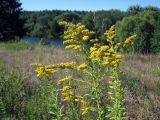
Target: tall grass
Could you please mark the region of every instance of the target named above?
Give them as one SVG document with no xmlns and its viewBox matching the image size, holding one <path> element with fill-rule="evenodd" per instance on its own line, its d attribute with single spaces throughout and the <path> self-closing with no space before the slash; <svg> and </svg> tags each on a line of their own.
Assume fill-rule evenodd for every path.
<svg viewBox="0 0 160 120">
<path fill-rule="evenodd" d="M 20 119 L 27 120 L 42 119 L 46 120 L 51 118 L 50 110 L 54 108 L 52 99 L 50 99 L 51 97 L 52 85 L 49 83 L 45 81 L 38 80 L 34 81 L 30 81 L 30 78 L 27 77 L 21 68 L 17 67 L 10 66 L 2 62 L 1 61 L 0 68 L 0 119 L 5 120 L 7 119 L 12 120 Z"/>
<path fill-rule="evenodd" d="M 49 83 L 42 80 L 36 79 L 33 75 L 33 69 L 29 67 L 29 64 L 33 62 L 37 62 L 45 64 L 45 65 L 53 63 L 57 63 L 60 61 L 69 61 L 76 58 L 71 53 L 71 51 L 66 51 L 60 48 L 49 48 L 40 46 L 33 49 L 22 50 L 16 51 L 18 50 L 12 50 L 0 49 L 0 61 L 5 61 L 5 63 L 2 63 L 0 68 L 1 68 L 0 76 L 1 82 L 6 81 L 7 86 L 14 86 L 16 79 L 15 78 L 9 80 L 5 80 L 4 78 L 12 78 L 9 72 L 10 70 L 15 71 L 14 73 L 16 77 L 20 73 L 22 77 L 19 82 L 22 89 L 18 92 L 19 96 L 16 96 L 17 100 L 10 100 L 13 101 L 9 104 L 16 106 L 13 107 L 15 112 L 7 112 L 8 108 L 5 104 L 5 100 L 12 97 L 7 97 L 9 93 L 7 91 L 7 87 L 5 92 L 6 98 L 1 96 L 0 101 L 0 110 L 1 116 L 3 113 L 3 119 L 24 119 L 29 120 L 36 119 L 49 119 L 53 114 L 49 112 L 55 109 L 52 105 L 52 99 L 48 100 L 48 98 L 52 98 L 50 93 L 45 91 L 51 91 L 51 87 Z M 130 55 L 126 55 L 124 60 L 120 67 L 123 73 L 122 78 L 125 91 L 125 96 L 126 102 L 125 102 L 127 110 L 127 119 L 138 119 L 142 120 L 151 119 L 158 119 L 158 116 L 160 116 L 160 99 L 159 94 L 160 92 L 159 87 L 159 83 L 157 83 L 160 79 L 159 73 L 160 61 L 159 63 L 160 55 Z M 83 63 L 83 58 L 81 55 L 77 58 L 79 63 Z M 17 65 L 21 67 L 21 68 L 10 67 L 10 64 Z M 0 94 L 2 94 L 1 90 L 5 86 L 1 84 L 0 90 Z M 14 87 L 9 87 L 10 91 L 15 91 Z M 62 76 L 62 74 L 58 74 L 58 76 Z M 3 71 L 8 71 L 4 73 Z"/>
<path fill-rule="evenodd" d="M 33 46 L 29 43 L 25 42 L 15 42 L 11 43 L 7 42 L 9 43 L 0 43 L 0 48 L 11 50 L 22 50 L 29 49 Z"/>
</svg>

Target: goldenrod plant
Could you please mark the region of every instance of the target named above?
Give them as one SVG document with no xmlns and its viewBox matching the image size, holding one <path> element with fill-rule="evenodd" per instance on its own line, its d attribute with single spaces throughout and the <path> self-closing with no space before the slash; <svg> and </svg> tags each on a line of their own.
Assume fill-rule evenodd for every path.
<svg viewBox="0 0 160 120">
<path fill-rule="evenodd" d="M 134 35 L 126 39 L 125 43 L 118 43 L 116 39 L 115 27 L 114 25 L 108 30 L 104 34 L 106 38 L 106 43 L 100 42 L 102 41 L 95 37 L 93 31 L 88 30 L 85 26 L 80 23 L 76 24 L 66 22 L 62 22 L 59 24 L 65 26 L 66 30 L 64 33 L 64 39 L 65 49 L 70 49 L 77 52 L 76 56 L 82 55 L 84 58 L 84 62 L 80 64 L 73 61 L 69 62 L 50 65 L 46 66 L 41 64 L 32 64 L 32 66 L 36 66 L 37 77 L 44 77 L 48 80 L 53 84 L 55 84 L 55 90 L 53 100 L 53 104 L 57 107 L 50 113 L 57 114 L 54 119 L 60 120 L 64 119 L 65 120 L 110 120 L 121 120 L 125 119 L 125 110 L 122 85 L 118 75 L 119 73 L 119 65 L 122 60 L 122 55 L 118 51 L 121 47 L 128 48 L 130 44 L 132 44 L 134 39 L 137 35 Z M 67 73 L 66 77 L 56 81 L 54 75 L 58 73 L 64 71 Z M 71 70 L 73 72 L 67 72 Z"/>
</svg>

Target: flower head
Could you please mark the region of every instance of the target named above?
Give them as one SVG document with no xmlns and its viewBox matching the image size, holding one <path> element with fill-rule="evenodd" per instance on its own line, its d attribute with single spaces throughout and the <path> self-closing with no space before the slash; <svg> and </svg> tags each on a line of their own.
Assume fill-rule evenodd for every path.
<svg viewBox="0 0 160 120">
<path fill-rule="evenodd" d="M 76 68 L 78 69 L 76 70 L 85 70 L 87 67 L 88 66 L 84 63 L 82 64 Z"/>
<path fill-rule="evenodd" d="M 71 76 L 67 76 L 69 77 L 66 77 L 58 81 L 58 84 L 62 84 L 71 80 L 73 80 L 73 77 Z"/>
</svg>

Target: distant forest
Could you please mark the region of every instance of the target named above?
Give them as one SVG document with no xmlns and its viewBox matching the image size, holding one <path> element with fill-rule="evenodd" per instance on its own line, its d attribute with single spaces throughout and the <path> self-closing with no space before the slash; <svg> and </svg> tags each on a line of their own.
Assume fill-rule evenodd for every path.
<svg viewBox="0 0 160 120">
<path fill-rule="evenodd" d="M 130 49 L 130 51 L 140 53 L 155 53 L 160 52 L 160 9 L 156 7 L 151 6 L 145 7 L 144 8 L 138 5 L 134 6 L 129 7 L 127 11 L 113 10 L 115 9 L 108 10 L 94 11 L 96 12 L 88 11 L 67 11 L 69 10 L 63 11 L 57 10 L 47 11 L 49 10 L 41 11 L 23 11 L 22 15 L 21 16 L 25 21 L 25 29 L 27 30 L 27 34 L 26 35 L 30 37 L 35 37 L 49 39 L 61 38 L 62 37 L 64 28 L 61 27 L 58 23 L 61 21 L 66 21 L 76 23 L 80 22 L 85 25 L 88 29 L 93 30 L 96 32 L 96 37 L 103 41 L 104 37 L 103 33 L 112 25 L 116 25 L 117 39 L 118 37 L 119 42 L 123 42 L 128 36 L 135 34 L 137 34 L 137 38 L 136 38 L 134 46 Z"/>
</svg>

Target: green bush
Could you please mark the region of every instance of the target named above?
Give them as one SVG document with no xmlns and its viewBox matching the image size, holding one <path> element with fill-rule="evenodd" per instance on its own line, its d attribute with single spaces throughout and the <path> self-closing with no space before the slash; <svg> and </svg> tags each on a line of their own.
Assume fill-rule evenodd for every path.
<svg viewBox="0 0 160 120">
<path fill-rule="evenodd" d="M 0 115 L 1 119 L 21 119 L 25 120 L 42 119 L 48 119 L 52 118 L 50 113 L 51 109 L 54 109 L 52 98 L 53 85 L 48 82 L 37 79 L 36 82 L 29 82 L 29 79 L 25 77 L 25 73 L 20 68 L 16 67 L 12 67 L 4 64 L 5 63 L 0 63 Z"/>
</svg>

